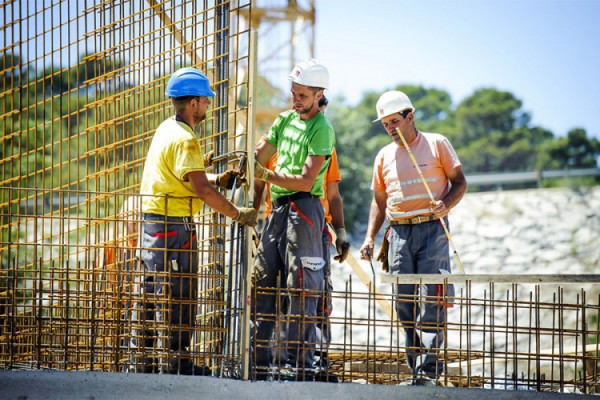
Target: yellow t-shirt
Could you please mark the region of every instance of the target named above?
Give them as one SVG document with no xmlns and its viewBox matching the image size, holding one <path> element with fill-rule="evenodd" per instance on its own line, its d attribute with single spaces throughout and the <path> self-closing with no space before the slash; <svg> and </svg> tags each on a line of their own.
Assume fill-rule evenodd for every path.
<svg viewBox="0 0 600 400">
<path fill-rule="evenodd" d="M 176 121 L 174 117 L 166 120 L 159 126 L 152 140 L 145 162 L 140 191 L 142 198 L 142 212 L 171 216 L 191 216 L 199 211 L 203 203 L 194 192 L 186 176 L 190 171 L 205 171 L 202 153 L 198 142 L 192 129 L 185 123 Z"/>
</svg>

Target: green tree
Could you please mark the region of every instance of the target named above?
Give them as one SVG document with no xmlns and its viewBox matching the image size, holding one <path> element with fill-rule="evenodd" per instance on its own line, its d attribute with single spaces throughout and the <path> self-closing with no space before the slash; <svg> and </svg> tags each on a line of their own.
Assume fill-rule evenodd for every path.
<svg viewBox="0 0 600 400">
<path fill-rule="evenodd" d="M 600 155 L 600 141 L 595 138 L 588 138 L 585 130 L 581 128 L 576 128 L 569 131 L 566 137 L 560 137 L 550 142 L 546 142 L 541 150 L 541 156 L 537 166 L 542 169 L 590 168 L 597 167 L 597 160 Z"/>
<path fill-rule="evenodd" d="M 122 141 L 123 132 L 130 130 L 133 123 L 131 119 L 112 124 L 108 124 L 93 132 L 87 128 L 136 109 L 132 96 L 120 96 L 115 101 L 116 106 L 111 109 L 101 102 L 89 104 L 113 93 L 126 90 L 130 86 L 115 71 L 122 70 L 125 63 L 83 53 L 77 65 L 62 67 L 53 65 L 37 72 L 25 67 L 20 55 L 5 53 L 0 56 L 0 83 L 3 95 L 0 99 L 0 107 L 6 111 L 0 119 L 0 168 L 2 182 L 18 187 L 57 188 L 72 187 L 73 182 L 84 181 L 90 163 L 94 163 L 97 157 L 91 149 L 104 144 Z M 123 157 L 124 151 L 113 150 L 103 167 L 110 167 L 119 159 Z"/>
<path fill-rule="evenodd" d="M 364 211 L 368 209 L 371 194 L 369 188 L 372 171 L 372 163 L 378 147 L 373 137 L 369 137 L 370 122 L 366 119 L 364 115 L 355 108 L 344 105 L 342 99 L 335 99 L 329 103 L 327 114 L 336 132 L 336 148 L 342 181 L 340 185 L 340 192 L 344 202 L 344 213 L 346 225 L 350 232 L 355 222 L 365 221 Z"/>
<path fill-rule="evenodd" d="M 467 173 L 474 173 L 533 170 L 536 166 L 542 144 L 553 139 L 553 133 L 542 128 L 529 126 L 530 120 L 530 115 L 522 109 L 522 102 L 511 93 L 490 88 L 478 89 L 458 105 L 455 112 L 457 133 L 452 137 L 454 145 Z"/>
<path fill-rule="evenodd" d="M 477 90 L 471 95 L 464 99 L 456 108 L 456 123 L 458 131 L 457 142 L 453 145 L 458 146 L 467 145 L 479 139 L 486 138 L 497 132 L 507 132 L 514 128 L 525 126 L 529 123 L 530 118 L 529 114 L 521 110 L 522 104 L 521 100 L 517 99 L 512 93 L 491 88 L 483 88 Z"/>
</svg>

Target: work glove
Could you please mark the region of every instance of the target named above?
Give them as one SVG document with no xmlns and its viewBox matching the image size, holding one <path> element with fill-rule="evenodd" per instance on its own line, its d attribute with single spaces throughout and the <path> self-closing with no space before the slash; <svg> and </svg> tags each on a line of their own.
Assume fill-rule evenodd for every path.
<svg viewBox="0 0 600 400">
<path fill-rule="evenodd" d="M 228 189 L 233 189 L 234 180 L 238 189 L 245 181 L 243 178 L 243 173 L 236 169 L 230 169 L 216 176 L 215 182 L 216 186 L 221 188 Z"/>
<path fill-rule="evenodd" d="M 257 225 L 257 212 L 254 208 L 241 207 L 237 208 L 238 212 L 237 216 L 232 219 L 241 224 L 253 227 Z"/>
<path fill-rule="evenodd" d="M 270 173 L 268 169 L 264 168 L 259 162 L 255 162 L 254 173 L 255 178 L 266 182 L 268 179 Z"/>
<path fill-rule="evenodd" d="M 344 262 L 347 257 L 349 253 L 350 245 L 346 238 L 346 230 L 343 228 L 338 228 L 335 230 L 336 234 L 336 239 L 335 244 L 338 255 L 333 258 L 340 263 Z"/>
<path fill-rule="evenodd" d="M 212 166 L 213 162 L 213 158 L 215 153 L 214 150 L 212 150 L 203 155 L 203 159 L 204 165 L 205 167 L 209 167 Z"/>
</svg>

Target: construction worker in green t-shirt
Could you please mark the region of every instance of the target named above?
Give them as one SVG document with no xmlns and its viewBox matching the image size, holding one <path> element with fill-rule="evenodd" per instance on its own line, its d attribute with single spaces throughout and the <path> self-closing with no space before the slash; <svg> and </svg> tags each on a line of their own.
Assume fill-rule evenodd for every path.
<svg viewBox="0 0 600 400">
<path fill-rule="evenodd" d="M 318 103 L 328 85 L 328 70 L 314 58 L 295 65 L 290 75 L 293 109 L 281 113 L 276 119 L 267 134 L 265 139 L 256 149 L 255 177 L 261 181 L 270 183 L 272 210 L 263 231 L 254 264 L 254 284 L 257 294 L 253 304 L 253 360 L 255 367 L 253 379 L 298 380 L 314 380 L 313 369 L 315 346 L 311 341 L 314 336 L 318 301 L 324 289 L 324 270 L 326 259 L 322 238 L 324 226 L 324 212 L 320 200 L 323 195 L 323 179 L 335 142 L 334 130 L 324 114 L 320 112 Z M 260 316 L 277 313 L 278 303 L 273 288 L 277 287 L 277 278 L 280 277 L 280 286 L 287 289 L 285 308 L 280 312 L 286 316 L 280 323 Z M 266 170 L 263 165 L 277 152 L 277 162 L 274 171 Z M 276 348 L 272 348 L 270 341 L 276 325 L 282 327 L 275 332 L 278 337 Z"/>
</svg>

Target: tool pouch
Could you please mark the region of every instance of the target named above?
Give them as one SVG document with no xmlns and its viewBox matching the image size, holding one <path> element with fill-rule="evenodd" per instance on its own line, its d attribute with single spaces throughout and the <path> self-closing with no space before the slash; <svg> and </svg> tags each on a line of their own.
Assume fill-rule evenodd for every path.
<svg viewBox="0 0 600 400">
<path fill-rule="evenodd" d="M 388 226 L 385 231 L 383 240 L 382 245 L 377 255 L 376 260 L 382 263 L 382 271 L 389 273 L 389 258 L 388 254 L 389 250 L 389 242 L 388 238 L 390 226 Z"/>
</svg>

